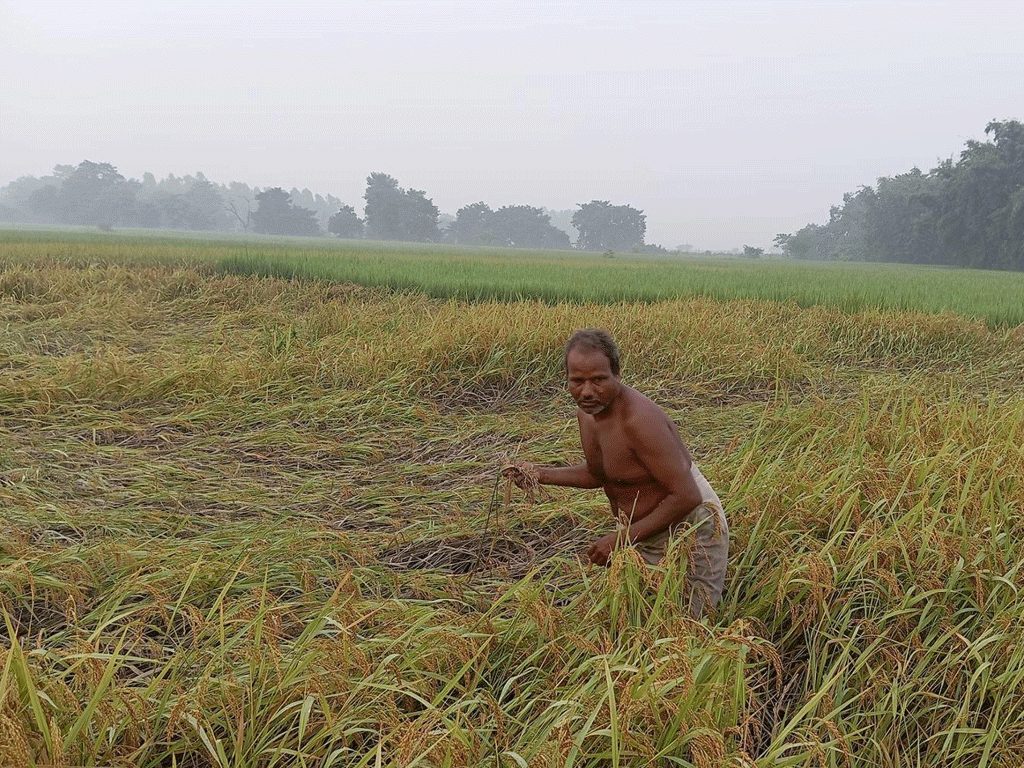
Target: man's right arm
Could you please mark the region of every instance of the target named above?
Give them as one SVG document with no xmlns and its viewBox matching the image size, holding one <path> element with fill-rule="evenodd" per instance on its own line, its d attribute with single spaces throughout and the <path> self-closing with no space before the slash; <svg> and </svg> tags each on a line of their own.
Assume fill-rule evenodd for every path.
<svg viewBox="0 0 1024 768">
<path fill-rule="evenodd" d="M 536 477 L 538 482 L 542 484 L 590 489 L 602 487 L 601 481 L 590 472 L 588 465 L 584 463 L 567 467 L 558 467 L 548 466 L 536 468 Z"/>
</svg>

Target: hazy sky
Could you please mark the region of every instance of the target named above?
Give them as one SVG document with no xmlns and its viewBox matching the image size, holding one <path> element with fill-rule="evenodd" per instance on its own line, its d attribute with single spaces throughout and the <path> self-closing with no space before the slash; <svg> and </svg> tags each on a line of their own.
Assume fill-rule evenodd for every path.
<svg viewBox="0 0 1024 768">
<path fill-rule="evenodd" d="M 829 206 L 862 185 L 955 155 L 993 119 L 1024 119 L 1024 3 L 1014 2 L 597 1 L 591 2 L 481 1 L 263 2 L 58 2 L 0 0 L 0 186 L 22 175 L 45 176 L 56 163 L 111 162 L 127 177 L 203 172 L 209 179 L 332 193 L 361 211 L 367 174 L 388 172 L 407 188 L 423 189 L 446 214 L 475 201 L 567 208 L 598 198 L 642 208 L 648 216 L 648 242 L 716 248 L 771 244 L 774 235 L 827 219 Z"/>
</svg>

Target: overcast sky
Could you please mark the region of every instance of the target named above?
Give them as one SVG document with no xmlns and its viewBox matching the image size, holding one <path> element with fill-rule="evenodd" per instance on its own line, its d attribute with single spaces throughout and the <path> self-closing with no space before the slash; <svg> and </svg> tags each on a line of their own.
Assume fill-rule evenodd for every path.
<svg viewBox="0 0 1024 768">
<path fill-rule="evenodd" d="M 444 213 L 481 200 L 494 207 L 519 203 L 564 210 L 596 198 L 631 204 L 648 214 L 648 242 L 714 248 L 770 245 L 774 235 L 827 219 L 829 206 L 862 185 L 958 154 L 967 139 L 984 139 L 984 126 L 992 119 L 1024 119 L 1024 2 L 653 1 L 625 0 L 582 2 L 418 0 L 247 2 L 61 2 L 0 0 L 0 186 L 22 175 L 45 176 L 56 163 L 111 162 L 127 177 L 203 172 L 209 179 L 332 193 L 362 211 L 366 175 L 375 170 L 390 173 L 405 187 L 425 190 Z"/>
</svg>

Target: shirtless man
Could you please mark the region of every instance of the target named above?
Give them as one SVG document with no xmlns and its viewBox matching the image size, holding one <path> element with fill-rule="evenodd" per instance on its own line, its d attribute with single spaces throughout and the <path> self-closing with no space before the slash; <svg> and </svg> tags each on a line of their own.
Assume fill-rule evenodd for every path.
<svg viewBox="0 0 1024 768">
<path fill-rule="evenodd" d="M 696 525 L 696 545 L 688 552 L 687 579 L 690 614 L 695 618 L 717 607 L 721 599 L 728 554 L 728 529 L 720 500 L 693 461 L 673 422 L 659 406 L 621 381 L 618 350 L 610 335 L 602 329 L 578 330 L 566 343 L 564 361 L 569 390 L 578 407 L 577 416 L 585 462 L 571 467 L 532 467 L 533 480 L 545 484 L 605 490 L 618 529 L 597 540 L 588 550 L 589 559 L 597 565 L 608 565 L 613 549 L 633 544 L 647 563 L 656 564 L 665 556 L 668 539 L 675 529 L 687 530 Z M 507 470 L 517 481 L 526 479 L 516 470 Z"/>
</svg>

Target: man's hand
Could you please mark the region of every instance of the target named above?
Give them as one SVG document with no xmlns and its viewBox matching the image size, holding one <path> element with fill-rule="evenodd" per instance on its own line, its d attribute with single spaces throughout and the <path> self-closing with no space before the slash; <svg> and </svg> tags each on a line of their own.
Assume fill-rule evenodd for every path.
<svg viewBox="0 0 1024 768">
<path fill-rule="evenodd" d="M 539 486 L 538 473 L 537 467 L 528 462 L 518 462 L 504 466 L 501 471 L 501 475 L 506 479 L 510 479 L 521 489 L 529 491 L 533 491 Z"/>
<path fill-rule="evenodd" d="M 591 545 L 588 551 L 588 556 L 591 562 L 597 565 L 608 566 L 610 563 L 612 551 L 616 548 L 621 536 L 617 531 L 604 536 Z"/>
<path fill-rule="evenodd" d="M 536 502 L 540 485 L 538 467 L 528 462 L 515 462 L 502 468 L 501 475 L 526 492 L 527 498 L 532 502 Z M 511 486 L 506 487 L 506 502 L 507 504 Z"/>
</svg>

